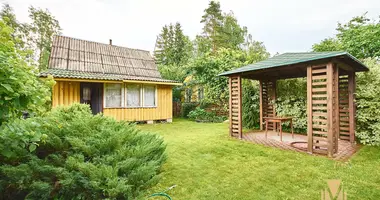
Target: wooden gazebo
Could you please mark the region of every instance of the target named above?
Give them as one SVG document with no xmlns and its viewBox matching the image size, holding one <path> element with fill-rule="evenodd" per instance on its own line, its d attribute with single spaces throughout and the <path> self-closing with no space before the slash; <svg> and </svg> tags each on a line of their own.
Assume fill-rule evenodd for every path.
<svg viewBox="0 0 380 200">
<path fill-rule="evenodd" d="M 355 139 L 355 105 L 354 101 L 355 97 L 355 72 L 368 71 L 367 67 L 354 57 L 348 53 L 344 52 L 310 52 L 306 53 L 287 53 L 276 56 L 260 62 L 222 73 L 221 76 L 229 76 L 230 99 L 229 102 L 230 136 L 235 137 L 242 138 L 242 93 L 241 78 L 259 80 L 260 84 L 260 129 L 263 130 L 263 118 L 276 116 L 276 112 L 273 103 L 276 98 L 276 81 L 282 79 L 307 77 L 307 119 L 308 127 L 307 131 L 308 139 L 308 152 L 311 153 L 318 151 L 318 153 L 326 153 L 329 157 L 338 151 L 338 139 L 344 140 L 348 140 L 353 143 Z"/>
</svg>

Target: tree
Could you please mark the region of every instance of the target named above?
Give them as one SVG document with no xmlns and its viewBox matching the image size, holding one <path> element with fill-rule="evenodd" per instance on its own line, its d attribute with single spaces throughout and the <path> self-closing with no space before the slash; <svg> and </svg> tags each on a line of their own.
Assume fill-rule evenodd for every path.
<svg viewBox="0 0 380 200">
<path fill-rule="evenodd" d="M 50 54 L 52 41 L 54 36 L 60 34 L 61 28 L 58 21 L 51 14 L 48 10 L 44 10 L 35 8 L 33 6 L 29 7 L 29 16 L 31 20 L 31 23 L 22 23 L 18 22 L 12 8 L 8 4 L 4 4 L 2 9 L 0 13 L 1 18 L 5 23 L 8 26 L 13 29 L 12 38 L 14 44 L 17 49 L 30 50 L 29 55 L 25 57 L 30 64 L 34 64 L 33 62 L 37 61 L 38 65 L 39 71 L 46 69 L 48 64 L 48 58 Z"/>
<path fill-rule="evenodd" d="M 51 47 L 54 35 L 59 35 L 62 29 L 61 28 L 58 21 L 48 10 L 44 10 L 31 6 L 29 9 L 29 16 L 33 22 L 30 25 L 32 33 L 29 39 L 34 43 L 35 47 L 35 55 L 38 61 L 39 65 L 39 70 L 41 71 L 47 69 L 48 63 L 48 59 L 51 51 Z"/>
<path fill-rule="evenodd" d="M 334 38 L 328 38 L 321 41 L 321 42 L 312 46 L 313 51 L 317 52 L 328 51 L 342 51 L 343 49 L 343 47 L 341 43 L 338 39 Z"/>
<path fill-rule="evenodd" d="M 19 117 L 22 115 L 22 111 L 27 111 L 31 113 L 42 112 L 45 110 L 45 105 L 50 99 L 51 94 L 49 89 L 52 85 L 52 80 L 48 78 L 48 81 L 41 81 L 37 76 L 36 67 L 31 65 L 25 61 L 28 53 L 21 49 L 17 49 L 13 39 L 14 32 L 12 28 L 6 25 L 4 21 L 0 19 L 0 96 L 0 125 L 5 122 L 11 119 Z"/>
<path fill-rule="evenodd" d="M 211 41 L 211 48 L 212 52 L 214 52 L 218 50 L 220 42 L 222 39 L 220 34 L 222 30 L 223 22 L 224 18 L 220 7 L 220 3 L 215 1 L 210 1 L 209 6 L 209 7 L 204 10 L 205 14 L 203 15 L 201 20 L 200 22 L 204 24 L 203 31 L 203 37 L 205 37 L 209 40 Z"/>
<path fill-rule="evenodd" d="M 380 17 L 378 21 L 374 20 L 371 20 L 364 15 L 355 17 L 351 19 L 348 23 L 344 24 L 338 23 L 337 32 L 338 30 L 336 37 L 322 40 L 319 44 L 313 44 L 313 51 L 320 51 L 343 50 L 348 52 L 354 56 L 358 58 L 363 59 L 369 57 L 380 57 Z"/>
<path fill-rule="evenodd" d="M 234 49 L 240 49 L 242 44 L 245 42 L 245 35 L 247 35 L 247 29 L 246 27 L 242 27 L 238 24 L 237 20 L 232 11 L 230 13 L 226 14 L 223 15 L 223 24 L 221 29 L 221 33 L 219 33 L 221 41 L 220 42 L 220 47 Z"/>
<path fill-rule="evenodd" d="M 15 15 L 12 7 L 8 4 L 3 4 L 2 10 L 0 12 L 0 16 L 1 18 L 7 26 L 13 29 L 13 32 L 11 36 L 16 48 L 25 50 L 29 48 L 30 48 L 30 46 L 27 40 L 28 37 L 30 32 L 30 26 L 26 23 L 22 23 L 18 22 Z"/>
<path fill-rule="evenodd" d="M 380 95 L 380 64 L 379 60 L 368 58 L 363 61 L 365 65 L 369 67 L 369 71 L 364 73 L 357 73 L 357 82 L 356 99 L 357 109 L 356 118 L 357 120 L 356 135 L 359 139 L 361 143 L 369 145 L 375 145 L 380 146 L 380 109 L 379 111 L 380 103 L 379 99 Z"/>
<path fill-rule="evenodd" d="M 171 24 L 163 27 L 161 32 L 157 38 L 155 48 L 154 55 L 156 59 L 157 63 L 164 65 L 182 65 L 186 63 L 191 56 L 192 50 L 192 45 L 190 39 L 186 36 L 184 34 L 180 23 L 177 22 L 175 25 Z"/>
</svg>

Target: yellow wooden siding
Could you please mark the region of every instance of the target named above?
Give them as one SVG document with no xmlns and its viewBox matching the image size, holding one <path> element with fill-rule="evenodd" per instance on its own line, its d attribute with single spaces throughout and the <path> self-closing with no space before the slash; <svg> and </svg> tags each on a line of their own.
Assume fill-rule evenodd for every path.
<svg viewBox="0 0 380 200">
<path fill-rule="evenodd" d="M 168 85 L 157 85 L 157 107 L 153 108 L 104 108 L 103 111 L 104 115 L 107 116 L 113 117 L 118 120 L 135 121 L 158 120 L 164 119 L 168 119 L 172 118 L 172 86 Z M 72 81 L 57 81 L 53 88 L 52 106 L 55 107 L 59 105 L 69 105 L 76 102 L 80 102 L 80 82 Z"/>
<path fill-rule="evenodd" d="M 59 105 L 69 105 L 76 102 L 80 102 L 80 82 L 64 81 L 56 81 L 56 83 L 53 88 L 53 92 L 52 97 L 53 95 L 52 102 L 52 107 L 55 107 Z"/>
<path fill-rule="evenodd" d="M 172 118 L 172 87 L 164 85 L 157 85 L 157 107 L 153 108 L 104 108 L 103 111 L 104 115 L 113 117 L 118 120 L 133 121 L 159 120 L 164 119 L 168 119 Z"/>
</svg>

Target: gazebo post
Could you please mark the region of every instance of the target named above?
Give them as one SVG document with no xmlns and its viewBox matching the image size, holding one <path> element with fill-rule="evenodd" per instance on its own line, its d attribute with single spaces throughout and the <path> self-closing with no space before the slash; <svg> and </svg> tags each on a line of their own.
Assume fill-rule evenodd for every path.
<svg viewBox="0 0 380 200">
<path fill-rule="evenodd" d="M 234 137 L 238 137 L 240 140 L 242 137 L 242 98 L 241 77 L 239 76 L 232 76 L 230 77 L 229 78 L 229 92 L 230 96 L 229 101 L 229 111 L 230 131 L 230 136 Z"/>
<path fill-rule="evenodd" d="M 307 127 L 308 145 L 308 153 L 312 154 L 313 152 L 313 130 L 312 126 L 313 122 L 312 105 L 312 66 L 308 66 L 307 69 Z"/>
<path fill-rule="evenodd" d="M 263 84 L 262 80 L 259 80 L 259 89 L 260 105 L 260 130 L 263 130 L 263 95 L 262 93 L 263 91 L 262 86 L 263 88 Z"/>
<path fill-rule="evenodd" d="M 349 139 L 351 143 L 354 143 L 355 141 L 355 134 L 356 122 L 355 117 L 356 113 L 355 104 L 355 89 L 356 85 L 355 78 L 355 73 L 354 71 L 350 71 L 348 75 L 348 95 L 349 113 Z"/>
<path fill-rule="evenodd" d="M 260 95 L 259 93 L 260 99 L 260 129 L 262 130 L 264 129 L 263 125 L 264 121 L 263 117 L 274 117 L 276 116 L 276 112 L 274 103 L 272 101 L 276 101 L 276 81 L 277 80 L 274 79 L 270 80 L 259 80 L 260 82 Z M 276 130 L 276 125 L 277 124 L 273 123 L 271 128 L 273 128 L 273 130 Z"/>
</svg>

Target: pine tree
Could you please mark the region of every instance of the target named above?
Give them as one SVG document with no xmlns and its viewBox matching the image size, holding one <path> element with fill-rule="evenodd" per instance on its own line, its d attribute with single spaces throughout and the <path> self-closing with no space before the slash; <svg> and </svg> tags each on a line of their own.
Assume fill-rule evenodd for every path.
<svg viewBox="0 0 380 200">
<path fill-rule="evenodd" d="M 165 65 L 181 65 L 185 63 L 189 59 L 192 49 L 192 45 L 189 38 L 185 36 L 182 29 L 181 24 L 177 22 L 175 25 L 171 24 L 169 25 L 165 25 L 162 30 L 160 35 L 157 38 L 154 54 L 156 60 L 158 64 Z"/>
<path fill-rule="evenodd" d="M 222 29 L 223 23 L 223 17 L 219 2 L 214 1 L 210 1 L 209 6 L 209 7 L 204 10 L 205 14 L 202 16 L 202 20 L 200 22 L 204 24 L 203 31 L 203 37 L 204 37 L 211 41 L 211 47 L 213 52 L 214 52 L 218 49 L 221 38 L 220 39 L 221 35 L 220 34 Z"/>
</svg>

